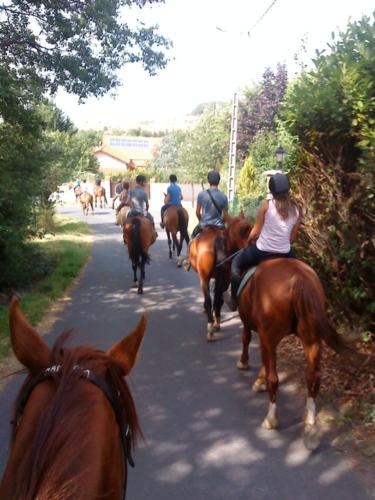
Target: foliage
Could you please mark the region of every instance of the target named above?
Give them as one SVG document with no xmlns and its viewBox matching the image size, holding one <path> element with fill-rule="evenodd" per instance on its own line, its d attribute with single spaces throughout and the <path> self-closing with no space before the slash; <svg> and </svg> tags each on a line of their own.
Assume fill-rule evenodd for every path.
<svg viewBox="0 0 375 500">
<path fill-rule="evenodd" d="M 179 151 L 187 136 L 187 132 L 182 130 L 176 130 L 164 137 L 161 142 L 156 155 L 149 165 L 157 171 L 161 172 L 163 177 L 168 177 L 171 173 L 175 173 L 179 171 L 181 167 L 179 156 Z"/>
<path fill-rule="evenodd" d="M 47 239 L 31 242 L 26 245 L 27 258 L 22 259 L 23 272 L 17 284 L 23 287 L 25 291 L 22 301 L 22 306 L 27 316 L 34 325 L 40 321 L 46 309 L 52 301 L 61 296 L 83 266 L 90 252 L 90 246 L 89 237 L 90 231 L 86 223 L 59 217 L 54 220 L 54 236 Z M 9 316 L 8 306 L 0 306 L 0 358 L 8 353 L 9 346 Z"/>
<path fill-rule="evenodd" d="M 60 86 L 84 99 L 91 95 L 100 96 L 119 85 L 118 71 L 124 64 L 141 62 L 146 70 L 152 75 L 166 65 L 166 58 L 162 50 L 169 47 L 170 43 L 158 33 L 156 26 L 146 27 L 141 21 L 134 27 L 124 21 L 120 11 L 134 7 L 142 8 L 147 4 L 159 3 L 163 0 L 112 0 L 85 2 L 72 0 L 29 2 L 22 0 L 10 0 L 0 6 L 0 66 L 14 69 L 18 79 L 26 82 L 30 80 L 43 89 L 54 93 Z"/>
<path fill-rule="evenodd" d="M 185 138 L 180 147 L 178 154 L 178 159 L 179 165 L 178 174 L 180 179 L 187 182 L 199 182 L 206 179 L 208 170 L 221 170 L 224 166 L 227 160 L 230 130 L 230 117 L 228 104 L 218 109 L 210 110 L 206 111 L 201 117 L 198 123 L 192 130 L 188 131 Z"/>
<path fill-rule="evenodd" d="M 333 35 L 327 51 L 317 51 L 313 69 L 305 73 L 289 88 L 283 114 L 284 123 L 291 135 L 297 137 L 300 145 L 298 159 L 293 172 L 299 194 L 299 201 L 305 211 L 302 256 L 312 263 L 327 284 L 333 309 L 343 312 L 353 327 L 361 322 L 364 329 L 374 328 L 375 297 L 374 293 L 375 271 L 374 231 L 375 195 L 375 28 L 374 21 L 366 17 L 359 21 L 349 24 L 346 32 L 340 33 L 338 39 Z"/>
<path fill-rule="evenodd" d="M 244 97 L 240 102 L 239 107 L 237 153 L 240 163 L 245 159 L 249 151 L 249 147 L 260 134 L 276 131 L 276 117 L 278 112 L 286 90 L 288 80 L 286 66 L 278 64 L 275 73 L 269 67 L 264 72 L 262 80 L 258 87 L 247 90 Z"/>
</svg>

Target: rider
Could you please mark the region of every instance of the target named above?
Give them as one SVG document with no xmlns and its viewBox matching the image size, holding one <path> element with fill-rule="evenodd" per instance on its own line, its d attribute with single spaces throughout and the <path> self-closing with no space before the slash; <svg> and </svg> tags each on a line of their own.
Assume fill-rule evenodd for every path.
<svg viewBox="0 0 375 500">
<path fill-rule="evenodd" d="M 182 206 L 181 201 L 183 197 L 181 189 L 177 184 L 177 175 L 171 174 L 169 178 L 170 184 L 167 189 L 167 193 L 165 203 L 161 208 L 161 221 L 160 225 L 163 230 L 164 228 L 163 219 L 166 209 L 172 206 Z"/>
<path fill-rule="evenodd" d="M 95 181 L 95 185 L 98 187 L 101 186 L 101 180 L 99 176 L 100 175 L 96 175 Z"/>
<path fill-rule="evenodd" d="M 149 206 L 148 196 L 145 189 L 147 183 L 147 179 L 143 174 L 139 174 L 136 178 L 136 186 L 128 191 L 128 201 L 130 206 L 130 210 L 128 213 L 128 217 L 136 215 L 142 215 L 149 219 L 154 229 L 155 230 L 155 226 L 153 216 L 148 212 Z M 155 231 L 155 232 L 157 238 L 157 233 Z"/>
<path fill-rule="evenodd" d="M 296 204 L 292 200 L 289 195 L 290 185 L 287 175 L 281 173 L 277 173 L 271 177 L 269 184 L 269 188 L 273 197 L 271 200 L 264 200 L 258 210 L 255 223 L 248 237 L 248 247 L 242 250 L 239 254 L 234 257 L 231 267 L 231 294 L 225 293 L 224 298 L 226 303 L 231 310 L 235 311 L 237 307 L 237 294 L 243 273 L 251 267 L 255 266 L 265 259 L 274 257 L 285 258 L 292 258 L 291 243 L 295 240 L 299 226 L 300 220 L 300 212 Z"/>
<path fill-rule="evenodd" d="M 116 216 L 124 206 L 129 206 L 129 186 L 130 188 L 129 182 L 123 182 L 122 185 L 122 190 L 118 196 L 120 200 L 120 203 L 116 210 Z"/>
<path fill-rule="evenodd" d="M 87 183 L 85 178 L 83 181 L 82 188 L 82 192 L 84 193 L 88 192 L 88 188 Z"/>
<path fill-rule="evenodd" d="M 220 173 L 214 170 L 209 172 L 207 177 L 210 188 L 207 190 L 202 191 L 198 194 L 196 211 L 196 215 L 199 221 L 199 223 L 193 231 L 192 236 L 193 238 L 202 231 L 203 227 L 210 225 L 215 226 L 220 229 L 224 229 L 224 219 L 228 210 L 228 200 L 226 195 L 217 188 L 220 182 Z"/>
<path fill-rule="evenodd" d="M 114 205 L 115 201 L 119 198 L 119 196 L 123 189 L 123 183 L 121 179 L 120 179 L 115 186 L 115 195 L 112 201 L 112 209 L 114 209 Z"/>
<path fill-rule="evenodd" d="M 74 185 L 74 190 L 75 188 L 80 186 L 81 182 L 79 178 L 77 178 Z"/>
</svg>

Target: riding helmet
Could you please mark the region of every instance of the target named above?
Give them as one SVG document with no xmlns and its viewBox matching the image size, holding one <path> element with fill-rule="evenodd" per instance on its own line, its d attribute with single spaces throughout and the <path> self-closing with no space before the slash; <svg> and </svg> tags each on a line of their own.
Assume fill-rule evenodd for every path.
<svg viewBox="0 0 375 500">
<path fill-rule="evenodd" d="M 290 190 L 290 183 L 287 175 L 282 173 L 277 173 L 271 177 L 269 183 L 269 188 L 271 192 L 274 196 L 285 194 Z"/>
<path fill-rule="evenodd" d="M 209 172 L 207 178 L 210 185 L 218 185 L 220 182 L 220 175 L 218 171 L 214 170 L 213 170 Z"/>
</svg>

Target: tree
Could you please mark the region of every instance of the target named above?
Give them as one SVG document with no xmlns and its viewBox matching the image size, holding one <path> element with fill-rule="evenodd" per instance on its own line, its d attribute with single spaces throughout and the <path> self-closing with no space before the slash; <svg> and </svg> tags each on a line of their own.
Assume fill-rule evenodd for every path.
<svg viewBox="0 0 375 500">
<path fill-rule="evenodd" d="M 217 109 L 208 110 L 202 115 L 200 120 L 196 126 L 187 133 L 186 137 L 179 150 L 180 178 L 190 182 L 195 182 L 205 180 L 209 170 L 221 170 L 227 159 L 230 130 L 230 122 L 229 105 L 225 105 Z"/>
<path fill-rule="evenodd" d="M 165 136 L 162 140 L 155 157 L 152 161 L 150 166 L 156 170 L 161 172 L 163 177 L 166 178 L 172 173 L 176 173 L 180 170 L 181 166 L 179 158 L 179 153 L 181 146 L 184 142 L 186 140 L 187 132 L 182 130 L 176 130 Z"/>
<path fill-rule="evenodd" d="M 142 8 L 147 4 L 159 3 L 164 0 L 95 0 L 91 2 L 72 0 L 30 2 L 23 0 L 10 0 L 0 6 L 0 65 L 5 68 L 12 68 L 14 75 L 26 84 L 31 81 L 39 88 L 54 93 L 60 86 L 84 99 L 91 95 L 100 96 L 119 85 L 118 71 L 124 64 L 141 62 L 146 70 L 152 75 L 165 66 L 167 61 L 163 49 L 170 47 L 170 42 L 159 34 L 156 26 L 147 27 L 141 22 L 134 29 L 123 20 L 122 12 L 132 7 Z"/>
<path fill-rule="evenodd" d="M 243 100 L 241 100 L 239 108 L 238 130 L 237 151 L 240 162 L 242 162 L 247 155 L 251 144 L 256 138 L 260 134 L 276 131 L 276 117 L 278 112 L 286 90 L 288 80 L 286 66 L 278 64 L 275 74 L 269 67 L 265 70 L 260 85 L 252 89 L 248 89 Z"/>
<path fill-rule="evenodd" d="M 311 71 L 303 73 L 288 91 L 283 113 L 284 124 L 290 134 L 297 137 L 299 142 L 299 158 L 293 171 L 299 193 L 299 200 L 304 209 L 305 215 L 303 230 L 304 243 L 303 252 L 306 259 L 313 264 L 329 287 L 332 304 L 352 322 L 352 326 L 362 324 L 364 328 L 372 328 L 375 323 L 375 294 L 373 284 L 375 280 L 375 252 L 373 235 L 375 231 L 375 84 L 375 24 L 367 16 L 359 21 L 349 24 L 347 30 L 339 35 L 337 41 L 334 33 L 327 50 L 318 51 Z"/>
</svg>

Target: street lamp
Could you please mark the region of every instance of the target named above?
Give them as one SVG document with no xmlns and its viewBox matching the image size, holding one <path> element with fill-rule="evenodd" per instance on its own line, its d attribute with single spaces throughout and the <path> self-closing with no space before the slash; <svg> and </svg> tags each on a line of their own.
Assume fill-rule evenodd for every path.
<svg viewBox="0 0 375 500">
<path fill-rule="evenodd" d="M 276 160 L 278 165 L 278 169 L 282 170 L 282 164 L 284 160 L 285 155 L 285 151 L 280 145 L 276 150 L 275 155 L 276 153 Z"/>
</svg>

